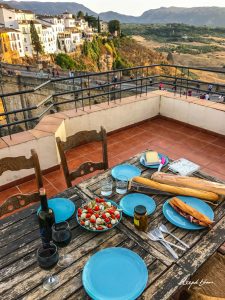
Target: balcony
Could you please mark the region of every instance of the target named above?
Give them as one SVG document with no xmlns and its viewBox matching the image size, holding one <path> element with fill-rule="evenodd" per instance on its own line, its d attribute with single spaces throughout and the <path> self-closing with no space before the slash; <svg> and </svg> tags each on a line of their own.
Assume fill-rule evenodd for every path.
<svg viewBox="0 0 225 300">
<path fill-rule="evenodd" d="M 144 95 L 132 96 L 110 102 L 109 104 L 104 102 L 96 105 L 88 106 L 53 114 L 45 116 L 33 129 L 8 136 L 2 137 L 0 141 L 0 157 L 12 156 L 25 155 L 30 156 L 30 149 L 34 148 L 38 153 L 44 176 L 44 182 L 49 198 L 66 189 L 65 181 L 60 167 L 60 163 L 56 147 L 55 138 L 59 135 L 62 140 L 71 135 L 82 130 L 98 129 L 101 125 L 105 127 L 108 133 L 108 141 L 109 163 L 111 167 L 148 148 L 167 154 L 170 158 L 175 159 L 182 157 L 186 158 L 200 165 L 203 171 L 220 179 L 225 180 L 224 170 L 225 166 L 224 160 L 225 156 L 225 106 L 221 103 L 211 102 L 190 97 L 180 96 L 167 91 L 152 91 Z M 35 183 L 32 172 L 33 171 L 7 172 L 1 176 L 0 198 L 2 203 L 8 196 L 16 193 L 29 193 L 35 190 Z M 101 155 L 99 143 L 91 143 L 79 147 L 72 151 L 68 152 L 69 165 L 71 169 L 88 160 L 96 160 Z M 85 176 L 79 180 L 85 180 L 89 176 Z"/>
</svg>

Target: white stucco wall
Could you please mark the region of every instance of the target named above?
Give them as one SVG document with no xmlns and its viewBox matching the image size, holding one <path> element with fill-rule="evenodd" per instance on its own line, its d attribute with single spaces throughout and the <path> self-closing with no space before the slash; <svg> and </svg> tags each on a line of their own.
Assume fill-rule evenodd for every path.
<svg viewBox="0 0 225 300">
<path fill-rule="evenodd" d="M 183 101 L 178 98 L 174 98 L 162 95 L 160 103 L 160 115 L 168 117 L 192 125 L 211 131 L 224 135 L 225 135 L 225 111 L 219 110 L 209 106 L 199 105 L 199 104 L 186 101 Z"/>
</svg>

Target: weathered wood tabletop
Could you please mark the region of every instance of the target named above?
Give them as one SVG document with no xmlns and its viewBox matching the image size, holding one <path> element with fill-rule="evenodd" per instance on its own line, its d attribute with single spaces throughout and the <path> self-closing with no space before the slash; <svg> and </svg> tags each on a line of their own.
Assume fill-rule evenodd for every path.
<svg viewBox="0 0 225 300">
<path fill-rule="evenodd" d="M 43 270 L 37 265 L 36 252 L 40 244 L 38 224 L 36 214 L 37 204 L 0 221 L 0 299 L 8 300 L 13 299 L 89 299 L 82 286 L 81 275 L 85 263 L 92 255 L 101 249 L 108 247 L 126 247 L 139 254 L 145 260 L 149 273 L 149 279 L 145 290 L 139 299 L 168 299 L 179 287 L 180 281 L 188 279 L 211 254 L 224 242 L 225 236 L 225 201 L 214 208 L 216 225 L 210 231 L 205 230 L 190 232 L 174 227 L 163 218 L 162 211 L 162 205 L 166 198 L 165 196 L 155 196 L 157 207 L 156 211 L 149 219 L 149 230 L 160 223 L 164 223 L 179 237 L 191 245 L 191 249 L 186 252 L 179 251 L 179 260 L 173 261 L 167 252 L 157 243 L 151 242 L 146 234 L 135 230 L 131 219 L 124 217 L 118 226 L 105 233 L 95 233 L 87 231 L 79 226 L 74 217 L 69 221 L 72 229 L 72 242 L 63 250 L 72 254 L 74 261 L 68 268 L 57 267 L 50 271 Z M 93 197 L 100 194 L 101 181 L 111 174 L 109 170 L 82 183 L 76 188 L 71 188 L 57 196 L 69 198 L 79 207 L 82 200 L 88 200 Z M 57 274 L 59 278 L 59 283 L 53 291 L 45 291 L 42 286 L 43 279 L 50 274 Z M 129 161 L 142 169 L 143 176 L 148 176 L 152 172 L 139 164 L 139 154 Z M 120 201 L 120 196 L 114 193 L 111 198 L 116 202 Z M 206 176 L 210 180 L 214 179 Z"/>
</svg>

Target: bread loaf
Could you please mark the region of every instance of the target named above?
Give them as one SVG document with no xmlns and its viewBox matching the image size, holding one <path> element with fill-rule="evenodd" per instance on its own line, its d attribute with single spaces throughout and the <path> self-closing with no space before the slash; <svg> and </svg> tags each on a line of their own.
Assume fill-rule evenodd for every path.
<svg viewBox="0 0 225 300">
<path fill-rule="evenodd" d="M 151 179 L 157 182 L 165 184 L 174 185 L 172 186 L 186 187 L 201 190 L 212 192 L 216 193 L 220 195 L 225 195 L 225 185 L 223 184 L 218 183 L 209 181 L 194 177 L 182 176 L 164 173 L 162 172 L 155 172 L 151 177 Z"/>
<path fill-rule="evenodd" d="M 217 201 L 219 198 L 219 196 L 215 193 L 202 190 L 197 190 L 189 188 L 173 186 L 174 185 L 169 185 L 156 182 L 150 179 L 145 178 L 141 177 L 137 176 L 139 177 L 135 177 L 131 180 L 134 182 L 140 183 L 140 184 L 148 186 L 154 189 L 157 189 L 162 191 L 171 193 L 177 195 L 182 195 L 195 197 L 207 200 L 213 201 Z"/>
</svg>

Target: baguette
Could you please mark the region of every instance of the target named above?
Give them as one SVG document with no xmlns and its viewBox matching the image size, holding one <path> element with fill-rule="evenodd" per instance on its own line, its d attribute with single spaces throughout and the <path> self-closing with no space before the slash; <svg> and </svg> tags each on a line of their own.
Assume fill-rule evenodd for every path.
<svg viewBox="0 0 225 300">
<path fill-rule="evenodd" d="M 173 197 L 169 202 L 170 205 L 181 215 L 192 223 L 194 223 L 202 226 L 209 227 L 213 224 L 213 221 L 211 220 L 206 216 L 202 213 L 198 211 L 178 198 L 177 197 Z"/>
<path fill-rule="evenodd" d="M 171 193 L 177 195 L 182 195 L 195 197 L 207 200 L 213 201 L 217 201 L 219 198 L 220 197 L 216 194 L 212 192 L 203 191 L 201 190 L 197 190 L 189 188 L 180 187 L 169 185 L 163 184 L 153 181 L 153 180 L 137 176 L 137 177 L 132 178 L 132 181 L 135 182 L 148 186 L 154 189 L 157 189 L 162 191 Z"/>
<path fill-rule="evenodd" d="M 192 177 L 182 176 L 170 174 L 168 174 L 161 172 L 156 172 L 152 174 L 151 179 L 157 182 L 176 186 L 192 188 L 216 193 L 220 195 L 225 195 L 225 185 L 220 183 L 213 182 L 198 178 Z"/>
</svg>

